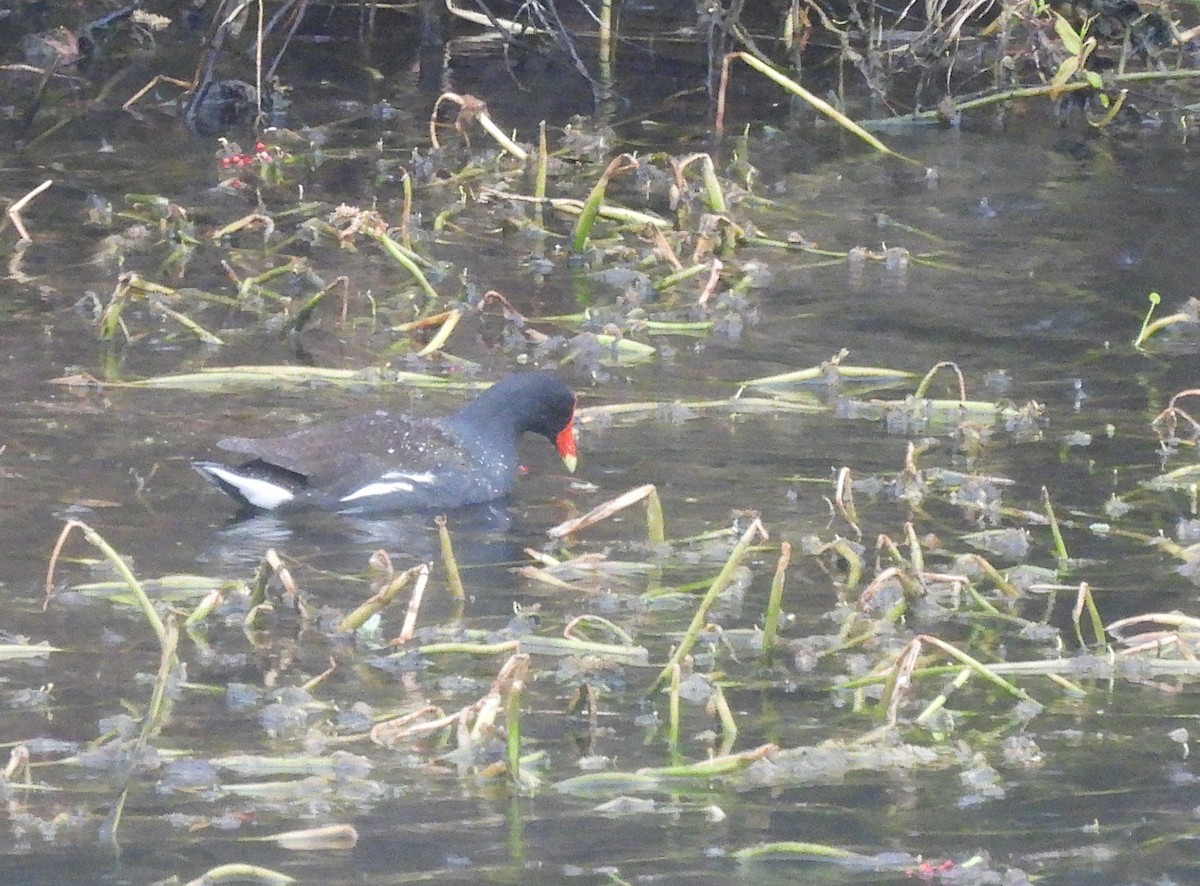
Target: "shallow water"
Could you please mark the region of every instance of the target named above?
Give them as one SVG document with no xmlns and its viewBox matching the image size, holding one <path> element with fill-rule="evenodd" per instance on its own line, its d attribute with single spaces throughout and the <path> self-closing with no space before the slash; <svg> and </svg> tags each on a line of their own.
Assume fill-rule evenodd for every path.
<svg viewBox="0 0 1200 886">
<path fill-rule="evenodd" d="M 659 349 L 648 363 L 603 369 L 563 368 L 585 405 L 728 398 L 748 379 L 816 364 L 847 348 L 847 363 L 923 372 L 944 359 L 961 366 L 971 397 L 1044 404 L 1042 433 L 1028 440 L 999 428 L 971 459 L 937 426 L 900 432 L 837 408 L 581 425 L 579 485 L 538 441 L 525 441 L 528 472 L 509 503 L 450 517 L 470 599 L 460 615 L 436 577 L 420 625 L 502 631 L 518 606 L 538 609 L 534 632 L 555 635 L 572 615 L 601 613 L 631 632 L 655 666 L 578 665 L 535 654 L 522 716 L 526 750 L 543 752 L 541 788 L 527 793 L 437 759 L 454 741 L 384 751 L 360 737 L 370 718 L 431 703 L 453 712 L 484 694 L 504 658 L 450 655 L 386 662 L 370 644 L 330 638 L 329 626 L 369 594 L 368 557 L 382 547 L 400 568 L 436 558 L 436 535 L 425 517 L 364 521 L 322 515 L 244 521 L 186 465 L 225 435 L 275 433 L 303 419 L 369 410 L 398 396 L 365 386 L 215 392 L 62 388 L 47 381 L 82 371 L 111 382 L 241 363 L 379 366 L 390 343 L 396 270 L 376 253 L 310 255 L 324 276 L 348 275 L 349 320 L 331 306 L 297 339 L 278 338 L 244 317 L 227 318 L 224 348 L 207 347 L 145 311 L 128 315 L 135 341 L 96 342 L 87 292 L 106 300 L 117 272 L 90 259 L 107 230 L 84 226 L 87 194 L 161 193 L 197 211 L 202 231 L 252 210 L 254 201 L 214 195 L 216 141 L 189 134 L 166 115 L 93 110 L 24 154 L 0 153 L 7 199 L 52 176 L 57 182 L 25 215 L 35 243 L 18 254 L 7 230 L 1 459 L 0 588 L 6 631 L 63 649 L 47 658 L 0 664 L 3 736 L 32 749 L 36 790 L 8 789 L 8 829 L 0 829 L 0 878 L 7 882 L 141 883 L 244 860 L 308 881 L 607 882 L 606 873 L 689 882 L 900 882 L 921 857 L 961 865 L 979 853 L 978 883 L 1016 868 L 1052 884 L 1193 881 L 1194 777 L 1185 735 L 1194 715 L 1194 682 L 1142 674 L 1109 681 L 1093 667 L 1076 676 L 1088 693 L 1078 700 L 1041 677 L 1018 681 L 1045 709 L 1033 716 L 976 680 L 951 698 L 943 735 L 910 724 L 951 677 L 919 680 L 900 738 L 938 753 L 924 765 L 826 766 L 771 783 L 765 774 L 667 784 L 638 794 L 656 805 L 638 812 L 596 811 L 624 790 L 577 794 L 554 789 L 595 755 L 617 772 L 706 758 L 718 723 L 698 705 L 686 705 L 678 757 L 653 728 L 666 703 L 648 690 L 695 604 L 642 598 L 648 587 L 710 582 L 729 552 L 729 539 L 647 553 L 639 510 L 581 533 L 574 550 L 656 562 L 655 572 L 566 592 L 511 573 L 557 522 L 641 483 L 657 484 L 671 540 L 746 525 L 741 511 L 758 510 L 774 542 L 850 533 L 829 511 L 833 472 L 847 466 L 858 479 L 901 471 L 909 442 L 938 438 L 919 463 L 1011 479 L 1004 504 L 1037 512 L 1046 486 L 1077 564 L 1058 580 L 1093 587 L 1104 620 L 1147 611 L 1196 611 L 1196 591 L 1168 555 L 1137 541 L 1089 531 L 1114 493 L 1136 505 L 1121 527 L 1174 538 L 1190 496 L 1140 489 L 1161 467 L 1152 420 L 1172 394 L 1198 383 L 1195 335 L 1168 333 L 1144 353 L 1131 348 L 1151 289 L 1174 311 L 1192 294 L 1197 160 L 1173 132 L 1109 135 L 1018 119 L 1009 128 L 886 132 L 885 140 L 939 175 L 872 156 L 822 128 L 754 131 L 747 144 L 757 196 L 734 209 L 773 238 L 796 232 L 827 250 L 905 246 L 916 259 L 903 271 L 745 245 L 733 263 L 759 266 L 737 309 L 714 308 L 720 329 L 703 337 L 642 336 Z M 954 615 L 915 614 L 897 633 L 804 669 L 804 638 L 831 635 L 855 597 L 798 549 L 786 585 L 788 654 L 770 664 L 744 649 L 732 658 L 703 645 L 696 669 L 726 674 L 740 752 L 770 741 L 791 754 L 824 741 L 855 742 L 880 724 L 830 688 L 893 654 L 914 631 L 935 635 L 995 661 L 1050 657 L 1056 644 Z M 135 610 L 68 588 L 112 574 L 105 564 L 61 563 L 49 612 L 40 611 L 48 558 L 66 517 L 94 525 L 144 580 L 178 572 L 248 582 L 268 547 L 283 555 L 314 614 L 308 623 L 281 607 L 262 630 L 247 630 L 233 607 L 181 645 L 187 680 L 139 767 L 123 757 L 63 761 L 127 727 L 106 718 L 144 713 L 158 663 L 158 643 Z M 398 206 L 399 185 L 375 172 L 423 145 L 429 98 L 400 65 L 371 94 L 311 79 L 289 112 L 289 127 L 355 121 L 332 130 L 338 147 L 355 149 L 310 173 L 305 198 Z M 553 253 L 550 273 L 533 271 L 526 244 L 498 233 L 494 217 L 468 210 L 425 251 L 450 265 L 479 289 L 499 288 L 531 318 L 615 304 L 622 290 Z M 909 519 L 940 570 L 950 568 L 929 533 L 958 554 L 972 525 L 961 509 L 931 498 L 921 509 L 861 490 L 857 504 L 870 563 L 881 532 L 903 545 Z M 541 113 L 560 127 L 567 111 L 519 101 L 496 79 L 494 59 L 458 57 L 453 75 L 529 141 Z M 337 749 L 363 758 L 293 792 L 218 763 L 230 754 L 313 755 L 328 763 Z M 751 555 L 745 594 L 718 602 L 712 618 L 731 634 L 760 624 L 777 552 L 770 545 Z M 498 377 L 524 361 L 496 346 L 497 324 L 468 318 L 446 348 Z M 734 862 L 732 853 L 765 841 L 825 843 L 867 856 L 868 862 Z M 330 823 L 354 824 L 356 848 L 294 853 L 244 839 Z M 1021 600 L 1015 611 L 1062 629 L 1063 655 L 1075 655 L 1070 592 Z M 664 109 L 650 89 L 641 115 L 671 124 L 691 150 L 701 97 Z M 214 247 L 194 258 L 188 285 L 229 293 Z M 811 390 L 813 404 L 837 406 L 843 393 L 901 400 L 913 381 L 875 389 Z M 455 408 L 461 393 L 401 393 L 404 408 L 433 415 Z M 562 713 L 581 681 L 600 689 L 596 724 Z M 1056 565 L 1048 529 L 1034 525 L 1029 563 Z M 123 787 L 130 788 L 115 848 L 99 837 Z M 306 706 L 295 693 L 335 663 Z M 384 123 L 369 108 L 380 99 L 404 111 Z M 384 637 L 398 632 L 402 612 L 385 613 Z M 1009 380 L 1000 394 L 984 380 L 1000 370 Z M 1093 435 L 1088 447 L 1063 442 L 1077 430 Z M 1018 754 L 1021 738 L 1036 741 L 1038 754 Z M 633 202 L 637 189 L 626 183 L 613 196 Z M 68 554 L 95 556 L 77 537 Z M 554 93 L 529 74 L 532 95 Z M 373 323 L 364 292 L 383 306 Z M 948 374 L 932 390 L 950 397 Z"/>
</svg>

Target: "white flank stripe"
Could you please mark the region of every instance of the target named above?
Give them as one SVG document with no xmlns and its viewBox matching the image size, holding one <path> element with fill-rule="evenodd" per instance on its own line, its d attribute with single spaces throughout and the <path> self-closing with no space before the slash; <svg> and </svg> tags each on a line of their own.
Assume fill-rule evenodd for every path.
<svg viewBox="0 0 1200 886">
<path fill-rule="evenodd" d="M 398 481 L 396 482 L 373 482 L 341 498 L 339 502 L 348 502 L 367 497 L 381 496 L 397 492 L 413 492 L 414 488 L 411 482 Z"/>
<path fill-rule="evenodd" d="M 286 488 L 266 480 L 241 475 L 225 469 L 211 466 L 204 468 L 213 475 L 236 489 L 252 506 L 266 510 L 272 510 L 294 499 L 294 494 Z"/>
<path fill-rule="evenodd" d="M 429 484 L 435 481 L 435 475 L 429 471 L 418 473 L 407 473 L 398 470 L 394 471 L 389 471 L 381 475 L 381 479 L 390 481 L 399 480 L 405 480 L 419 484 Z"/>
</svg>

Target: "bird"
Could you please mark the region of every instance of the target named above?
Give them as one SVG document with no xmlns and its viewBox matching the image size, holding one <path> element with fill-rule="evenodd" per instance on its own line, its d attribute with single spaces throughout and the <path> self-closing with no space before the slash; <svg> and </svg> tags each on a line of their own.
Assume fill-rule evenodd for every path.
<svg viewBox="0 0 1200 886">
<path fill-rule="evenodd" d="M 217 442 L 219 448 L 251 457 L 237 468 L 215 461 L 193 461 L 191 466 L 245 509 L 254 512 L 283 512 L 307 507 L 349 514 L 446 510 L 503 498 L 511 492 L 519 466 L 517 440 L 528 431 L 551 440 L 568 470 L 573 473 L 578 462 L 573 420 L 578 396 L 552 372 L 543 370 L 515 374 L 498 381 L 452 415 L 441 418 L 415 418 L 382 410 L 337 422 L 321 423 L 275 438 L 230 437 Z"/>
</svg>

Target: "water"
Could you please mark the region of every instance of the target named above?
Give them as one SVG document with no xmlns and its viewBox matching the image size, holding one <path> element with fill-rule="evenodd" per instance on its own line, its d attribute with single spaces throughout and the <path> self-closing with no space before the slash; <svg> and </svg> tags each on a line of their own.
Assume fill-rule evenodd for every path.
<svg viewBox="0 0 1200 886">
<path fill-rule="evenodd" d="M 1105 620 L 1148 611 L 1195 610 L 1195 590 L 1169 555 L 1133 539 L 1089 531 L 1114 493 L 1135 507 L 1116 527 L 1173 537 L 1190 496 L 1140 489 L 1161 467 L 1152 421 L 1173 393 L 1196 385 L 1196 336 L 1167 333 L 1143 353 L 1130 348 L 1152 289 L 1173 312 L 1192 294 L 1196 164 L 1189 145 L 1170 132 L 1113 136 L 1019 120 L 1008 129 L 925 130 L 884 134 L 922 168 L 882 160 L 822 129 L 751 135 L 746 158 L 758 168 L 753 195 L 730 210 L 774 238 L 795 232 L 824 249 L 906 247 L 914 257 L 905 271 L 750 245 L 735 250 L 728 276 L 756 267 L 740 302 L 712 309 L 720 330 L 700 337 L 638 336 L 659 349 L 647 364 L 563 371 L 586 405 L 728 398 L 748 379 L 816 364 L 847 348 L 847 363 L 923 372 L 944 359 L 960 366 L 973 397 L 1044 405 L 1042 433 L 1030 440 L 998 428 L 973 456 L 939 429 L 892 434 L 884 421 L 847 418 L 836 393 L 814 389 L 810 414 L 698 411 L 692 419 L 584 424 L 578 486 L 540 441 L 526 441 L 528 473 L 508 505 L 450 517 L 470 599 L 460 614 L 435 576 L 421 629 L 502 631 L 519 603 L 547 636 L 581 612 L 609 617 L 649 650 L 653 668 L 534 657 L 522 723 L 526 750 L 542 752 L 542 788 L 526 793 L 440 757 L 455 741 L 384 750 L 363 739 L 364 719 L 433 704 L 451 713 L 482 697 L 505 656 L 440 655 L 398 663 L 331 633 L 331 625 L 370 593 L 369 555 L 382 547 L 400 568 L 438 557 L 434 531 L 421 517 L 361 522 L 323 515 L 245 522 L 186 465 L 225 435 L 275 433 L 306 417 L 336 417 L 389 404 L 432 415 L 455 409 L 462 395 L 323 386 L 212 392 L 61 387 L 48 380 L 84 371 L 109 382 L 243 363 L 379 366 L 408 305 L 389 300 L 399 273 L 377 250 L 294 249 L 327 279 L 348 276 L 347 321 L 332 299 L 298 338 L 275 337 L 253 318 L 181 303 L 229 343 L 210 348 L 141 307 L 127 315 L 133 341 L 96 342 L 88 291 L 107 302 L 117 269 L 89 260 L 110 230 L 85 226 L 87 194 L 162 193 L 190 209 L 201 235 L 254 209 L 254 199 L 214 194 L 216 145 L 155 112 L 138 118 L 93 108 L 26 153 L 0 156 L 8 199 L 52 176 L 57 184 L 24 214 L 35 243 L 19 253 L 6 230 L 3 427 L 0 591 L 8 633 L 61 647 L 52 657 L 0 665 L 3 735 L 30 746 L 45 793 L 11 788 L 0 862 L 5 882 L 146 882 L 239 860 L 265 865 L 305 881 L 604 882 L 606 872 L 690 882 L 900 882 L 919 856 L 961 864 L 981 853 L 978 878 L 1017 868 L 1051 883 L 1192 881 L 1197 869 L 1182 847 L 1194 829 L 1193 773 L 1186 740 L 1194 709 L 1189 678 L 1074 676 L 1089 693 L 1077 700 L 1042 677 L 1017 680 L 1045 709 L 1034 715 L 976 679 L 951 697 L 945 736 L 910 725 L 950 677 L 919 678 L 899 738 L 936 752 L 920 767 L 857 762 L 771 783 L 765 774 L 688 781 L 638 793 L 654 810 L 616 815 L 595 809 L 623 790 L 580 796 L 553 789 L 594 755 L 621 773 L 675 762 L 652 722 L 667 715 L 661 694 L 645 695 L 696 603 L 642 599 L 645 589 L 708 583 L 722 565 L 730 543 L 678 544 L 667 559 L 645 550 L 639 510 L 585 532 L 571 551 L 654 562 L 651 575 L 606 579 L 568 592 L 512 574 L 556 522 L 643 482 L 657 484 L 672 540 L 745 525 L 744 511 L 759 511 L 773 539 L 796 544 L 786 595 L 788 653 L 771 664 L 740 647 L 736 660 L 701 646 L 697 669 L 725 673 L 741 752 L 771 741 L 790 753 L 830 740 L 849 747 L 880 724 L 830 688 L 886 660 L 918 631 L 958 644 L 990 662 L 1058 655 L 1055 644 L 987 621 L 925 612 L 807 670 L 797 660 L 807 638 L 831 636 L 856 599 L 799 546 L 852 531 L 829 511 L 834 471 L 847 466 L 859 480 L 901 471 L 909 442 L 938 438 L 918 463 L 1006 478 L 1004 505 L 1038 513 L 1046 486 L 1077 564 L 1059 580 L 1090 583 Z M 314 613 L 307 623 L 282 606 L 253 630 L 233 606 L 181 645 L 188 681 L 132 776 L 127 759 L 62 762 L 112 736 L 127 712 L 134 741 L 158 665 L 158 643 L 134 610 L 66 588 L 112 574 L 104 564 L 61 562 L 49 611 L 41 612 L 47 562 L 65 517 L 94 525 L 144 579 L 178 572 L 247 583 L 268 547 L 280 551 Z M 306 177 L 305 199 L 366 204 L 372 197 L 395 219 L 401 188 L 376 172 L 408 161 L 431 100 L 400 65 L 368 100 L 341 84 L 298 91 L 289 126 L 355 121 L 329 130 L 340 155 Z M 614 305 L 623 292 L 550 250 L 551 272 L 534 271 L 526 242 L 500 232 L 495 210 L 468 204 L 423 250 L 450 265 L 447 294 L 460 276 L 503 292 L 531 318 Z M 904 523 L 911 521 L 934 568 L 948 571 L 973 524 L 967 512 L 933 497 L 917 509 L 864 489 L 856 496 L 870 581 L 880 533 L 906 550 Z M 180 786 L 182 760 L 207 765 L 234 754 L 331 757 L 336 749 L 364 760 L 285 793 L 280 775 L 242 775 L 227 766 Z M 777 549 L 752 553 L 744 597 L 719 602 L 713 616 L 731 635 L 760 624 Z M 502 323 L 469 316 L 446 349 L 501 376 L 519 364 L 519 348 L 500 349 Z M 869 864 L 798 861 L 743 864 L 730 858 L 739 849 L 782 839 L 826 843 L 869 857 Z M 302 854 L 243 839 L 329 823 L 354 824 L 358 847 Z M 537 122 L 491 74 L 459 57 L 455 73 L 528 141 Z M 1026 598 L 1014 611 L 1064 629 L 1062 655 L 1074 655 L 1070 592 Z M 686 703 L 678 760 L 701 761 L 719 741 L 714 717 Z M 202 246 L 186 273 L 186 286 L 232 294 L 218 261 L 233 254 L 226 245 Z M 644 113 L 689 133 L 703 100 L 663 109 L 648 100 Z M 581 682 L 599 687 L 596 722 L 563 713 Z M 427 186 L 419 194 L 420 232 L 453 196 Z M 98 837 L 123 788 L 130 788 L 115 848 Z M 1034 524 L 1029 563 L 1055 566 L 1049 531 Z M 127 259 L 144 276 L 172 284 L 153 249 Z M 902 400 L 914 382 L 841 394 Z M 256 234 L 243 236 L 242 276 L 258 261 Z M 368 111 L 380 99 L 406 111 L 385 123 Z M 302 707 L 294 693 L 333 666 Z M 636 206 L 638 188 L 626 180 L 613 194 Z M 230 703 L 228 685 L 251 687 L 244 706 Z M 1002 395 L 983 384 L 997 370 L 1010 380 Z M 402 612 L 386 611 L 384 636 L 398 632 Z M 1093 435 L 1086 448 L 1063 443 L 1075 431 Z M 678 301 L 694 300 L 701 281 L 685 284 Z M 68 555 L 95 556 L 78 537 Z M 931 390 L 948 397 L 948 373 Z"/>
</svg>

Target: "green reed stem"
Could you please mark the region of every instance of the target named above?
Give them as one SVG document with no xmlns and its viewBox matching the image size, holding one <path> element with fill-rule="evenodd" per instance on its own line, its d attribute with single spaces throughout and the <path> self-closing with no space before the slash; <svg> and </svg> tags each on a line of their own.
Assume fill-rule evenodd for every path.
<svg viewBox="0 0 1200 886">
<path fill-rule="evenodd" d="M 706 622 L 708 611 L 731 580 L 736 569 L 747 553 L 756 537 L 766 538 L 766 533 L 760 521 L 756 519 L 746 530 L 735 546 L 721 571 L 714 580 L 697 608 L 692 620 L 675 650 L 651 687 L 652 692 L 670 679 L 672 666 L 680 666 L 684 658 L 689 654 Z"/>
<path fill-rule="evenodd" d="M 780 554 L 771 587 L 764 624 L 762 647 L 764 653 L 769 654 L 774 648 L 776 643 L 782 599 L 786 576 L 786 571 L 790 563 L 792 548 L 789 542 L 783 541 L 781 545 Z"/>
</svg>

